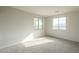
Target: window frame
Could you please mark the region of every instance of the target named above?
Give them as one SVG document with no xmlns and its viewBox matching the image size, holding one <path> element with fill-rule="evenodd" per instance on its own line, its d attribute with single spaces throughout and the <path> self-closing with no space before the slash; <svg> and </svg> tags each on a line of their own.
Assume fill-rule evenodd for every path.
<svg viewBox="0 0 79 59">
<path fill-rule="evenodd" d="M 33 20 L 33 26 L 35 30 L 42 30 L 43 28 L 43 17 L 34 17 Z M 38 27 L 36 29 L 36 26 L 34 24 L 34 18 L 38 18 Z M 40 29 L 39 19 L 40 20 L 42 21 L 42 25 Z"/>
<path fill-rule="evenodd" d="M 53 17 L 52 23 L 53 22 L 52 24 L 53 30 L 63 30 L 67 30 L 67 16 L 55 16 L 57 17 Z M 61 29 L 61 27 L 59 23 L 60 20 L 59 19 L 65 17 L 66 18 L 65 21 L 65 29 Z M 58 27 L 57 29 L 54 28 L 54 19 L 57 18 L 58 18 Z"/>
</svg>

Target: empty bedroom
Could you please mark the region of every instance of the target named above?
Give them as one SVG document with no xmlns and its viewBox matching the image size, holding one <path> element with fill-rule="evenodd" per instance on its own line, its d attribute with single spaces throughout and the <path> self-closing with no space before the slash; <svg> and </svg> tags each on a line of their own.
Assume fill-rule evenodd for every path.
<svg viewBox="0 0 79 59">
<path fill-rule="evenodd" d="M 0 6 L 0 53 L 79 53 L 79 7 L 77 6 Z"/>
</svg>

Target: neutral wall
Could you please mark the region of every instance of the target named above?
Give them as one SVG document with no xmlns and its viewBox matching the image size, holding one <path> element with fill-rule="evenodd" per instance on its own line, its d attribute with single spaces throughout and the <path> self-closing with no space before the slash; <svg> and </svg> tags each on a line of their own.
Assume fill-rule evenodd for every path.
<svg viewBox="0 0 79 59">
<path fill-rule="evenodd" d="M 79 42 L 79 11 L 75 11 L 77 12 L 72 12 L 60 15 L 55 15 L 58 16 L 66 16 L 67 18 L 67 30 L 63 31 L 65 30 L 53 30 L 52 27 L 52 23 L 53 21 L 52 22 L 53 17 L 54 17 L 56 16 L 46 17 L 45 26 L 45 31 L 46 35 L 54 36 L 57 37 L 66 39 L 75 41 Z"/>
<path fill-rule="evenodd" d="M 6 47 L 14 44 L 19 42 L 23 40 L 32 33 L 35 32 L 33 26 L 33 18 L 39 16 L 37 15 L 36 15 L 29 13 L 16 9 L 9 7 L 0 7 L 0 48 Z M 42 30 L 38 30 L 37 32 L 36 30 L 37 36 L 44 35 L 43 31 Z"/>
</svg>

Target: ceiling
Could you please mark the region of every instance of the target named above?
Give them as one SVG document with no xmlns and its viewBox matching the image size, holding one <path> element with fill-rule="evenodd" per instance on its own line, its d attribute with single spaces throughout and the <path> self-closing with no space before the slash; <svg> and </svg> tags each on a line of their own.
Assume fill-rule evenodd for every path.
<svg viewBox="0 0 79 59">
<path fill-rule="evenodd" d="M 31 13 L 40 15 L 45 16 L 50 16 L 60 14 L 66 13 L 79 10 L 79 7 L 77 6 L 13 6 L 13 8 L 19 9 L 23 11 L 25 11 Z"/>
</svg>

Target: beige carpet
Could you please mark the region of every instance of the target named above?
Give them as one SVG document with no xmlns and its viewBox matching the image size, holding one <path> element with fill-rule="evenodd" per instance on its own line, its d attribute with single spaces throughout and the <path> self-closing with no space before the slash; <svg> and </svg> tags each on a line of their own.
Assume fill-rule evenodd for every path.
<svg viewBox="0 0 79 59">
<path fill-rule="evenodd" d="M 1 53 L 78 53 L 79 51 L 79 43 L 77 42 L 70 41 L 62 39 L 58 39 L 50 37 L 40 37 L 42 38 L 31 39 L 33 40 L 25 41 L 23 43 L 23 41 L 16 45 L 9 47 L 1 49 L 0 50 Z"/>
</svg>

